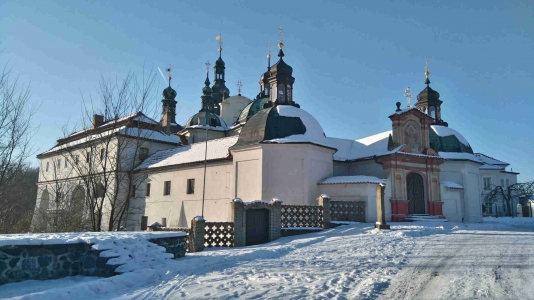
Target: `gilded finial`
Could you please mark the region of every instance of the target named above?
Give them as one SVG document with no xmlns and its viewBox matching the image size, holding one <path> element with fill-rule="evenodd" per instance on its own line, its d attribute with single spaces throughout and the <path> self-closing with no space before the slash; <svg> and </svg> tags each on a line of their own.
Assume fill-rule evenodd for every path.
<svg viewBox="0 0 534 300">
<path fill-rule="evenodd" d="M 430 74 L 429 69 L 428 62 L 428 58 L 426 58 L 426 66 L 425 71 L 426 69 L 425 74 L 426 78 L 428 78 Z"/>
<path fill-rule="evenodd" d="M 282 35 L 283 31 L 282 27 L 279 27 L 279 41 L 278 46 L 281 50 L 282 49 L 284 45 L 283 42 L 283 37 Z"/>
<path fill-rule="evenodd" d="M 240 79 L 239 79 L 237 84 L 238 90 L 238 95 L 241 96 L 241 91 L 242 83 Z"/>
<path fill-rule="evenodd" d="M 412 93 L 410 87 L 408 87 L 405 89 L 405 93 L 404 95 L 407 99 L 407 107 L 411 107 L 410 100 L 411 102 Z"/>
<path fill-rule="evenodd" d="M 216 35 L 216 40 L 219 41 L 219 49 L 218 49 L 220 53 L 220 57 L 221 55 L 223 42 L 222 44 L 222 38 L 221 34 L 217 36 Z"/>
<path fill-rule="evenodd" d="M 270 58 L 271 57 L 270 52 L 270 40 L 268 43 L 268 51 L 267 58 Z"/>
<path fill-rule="evenodd" d="M 170 88 L 171 85 L 172 75 L 171 68 L 171 64 L 169 64 L 169 68 L 167 68 L 168 78 L 168 82 Z"/>
</svg>

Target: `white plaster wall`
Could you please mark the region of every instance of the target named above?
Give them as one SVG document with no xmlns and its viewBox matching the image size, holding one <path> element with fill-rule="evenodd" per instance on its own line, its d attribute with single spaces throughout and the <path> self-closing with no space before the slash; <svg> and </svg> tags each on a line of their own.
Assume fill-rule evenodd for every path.
<svg viewBox="0 0 534 300">
<path fill-rule="evenodd" d="M 360 201 L 365 202 L 365 206 L 366 222 L 377 222 L 377 205 L 376 192 L 377 184 L 328 184 L 326 185 L 318 185 L 321 194 L 327 194 L 332 200 L 343 201 Z M 391 212 L 389 212 L 390 218 L 391 220 Z M 386 210 L 386 215 L 388 214 Z"/>
<path fill-rule="evenodd" d="M 349 175 L 350 163 L 335 161 L 333 161 L 333 176 L 347 176 Z"/>
<path fill-rule="evenodd" d="M 481 164 L 469 161 L 447 161 L 440 166 L 440 173 L 441 181 L 449 181 L 457 183 L 463 186 L 464 188 L 463 192 L 461 192 L 461 200 L 462 215 L 465 222 L 482 222 L 482 199 L 481 195 L 482 189 L 482 181 L 479 168 Z"/>
<path fill-rule="evenodd" d="M 232 187 L 231 193 L 234 198 L 240 198 L 245 201 L 260 200 L 262 195 L 262 155 L 262 150 L 259 145 L 255 145 L 248 148 L 230 151 L 233 157 L 233 172 L 231 185 Z"/>
<path fill-rule="evenodd" d="M 385 178 L 384 170 L 382 165 L 377 163 L 372 159 L 363 161 L 349 163 L 349 175 L 362 175 L 373 176 L 381 179 Z"/>
<path fill-rule="evenodd" d="M 333 175 L 333 165 L 332 156 L 334 150 L 309 144 L 262 144 L 263 153 L 262 188 L 262 199 L 271 199 L 278 196 L 285 204 L 316 205 L 317 203 L 316 199 L 320 194 L 317 184 L 321 181 Z"/>
<path fill-rule="evenodd" d="M 202 194 L 203 186 L 204 166 L 200 164 L 192 167 L 171 169 L 167 171 L 149 174 L 144 184 L 141 185 L 138 196 L 142 196 L 135 201 L 136 205 L 142 205 L 143 197 L 146 193 L 146 183 L 151 182 L 151 191 L 149 197 L 145 197 L 145 206 L 144 215 L 148 217 L 148 221 L 149 225 L 156 221 L 161 223 L 162 218 L 167 218 L 167 227 L 189 227 L 191 219 L 202 214 Z M 222 221 L 227 221 L 230 214 L 231 192 L 232 161 L 210 162 L 206 169 L 206 188 L 204 208 L 204 215 L 205 219 L 212 222 Z M 187 194 L 187 179 L 195 179 L 195 186 L 193 194 Z M 164 195 L 164 181 L 171 181 L 171 191 L 170 195 Z M 140 217 L 137 222 L 133 222 L 136 227 L 140 225 Z"/>
<path fill-rule="evenodd" d="M 457 189 L 452 189 L 448 188 L 441 184 L 441 193 L 443 205 L 443 214 L 449 221 L 454 222 L 462 222 L 461 194 L 461 190 Z"/>
</svg>

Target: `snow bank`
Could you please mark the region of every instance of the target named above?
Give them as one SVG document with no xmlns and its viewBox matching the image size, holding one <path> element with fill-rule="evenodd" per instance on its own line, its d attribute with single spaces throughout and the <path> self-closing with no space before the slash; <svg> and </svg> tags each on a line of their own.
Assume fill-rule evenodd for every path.
<svg viewBox="0 0 534 300">
<path fill-rule="evenodd" d="M 140 269 L 152 267 L 174 257 L 172 253 L 167 253 L 165 248 L 149 242 L 148 239 L 186 236 L 185 232 L 103 232 L 99 233 L 63 233 L 41 234 L 22 234 L 0 235 L 0 247 L 4 246 L 21 245 L 46 245 L 69 244 L 82 243 L 93 244 L 92 249 L 97 250 L 105 250 L 99 254 L 102 257 L 114 257 L 107 262 L 112 265 L 121 265 L 115 270 L 118 272 L 129 272 Z"/>
</svg>

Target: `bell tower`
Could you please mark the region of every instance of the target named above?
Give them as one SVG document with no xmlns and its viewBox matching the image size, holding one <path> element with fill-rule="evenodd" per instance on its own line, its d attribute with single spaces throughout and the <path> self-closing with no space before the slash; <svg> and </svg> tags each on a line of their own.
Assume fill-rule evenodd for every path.
<svg viewBox="0 0 534 300">
<path fill-rule="evenodd" d="M 219 43 L 219 57 L 215 63 L 214 70 L 214 83 L 212 87 L 212 95 L 214 102 L 214 107 L 213 112 L 219 115 L 220 113 L 220 104 L 224 99 L 229 97 L 230 92 L 228 88 L 226 87 L 225 82 L 225 63 L 222 58 L 222 39 L 221 34 L 215 38 Z"/>
<path fill-rule="evenodd" d="M 285 63 L 283 59 L 284 55 L 283 48 L 282 28 L 279 28 L 279 54 L 278 52 L 279 61 L 269 69 L 269 76 L 268 80 L 271 91 L 269 92 L 271 102 L 276 105 L 291 105 L 298 106 L 293 99 L 293 86 L 295 79 L 292 75 L 293 68 Z"/>
<path fill-rule="evenodd" d="M 427 114 L 434 119 L 433 125 L 449 126 L 447 125 L 449 124 L 442 120 L 441 115 L 441 105 L 443 101 L 439 99 L 440 95 L 437 91 L 433 90 L 430 86 L 429 74 L 430 75 L 428 64 L 428 59 L 426 59 L 426 65 L 425 74 L 426 78 L 425 83 L 427 86 L 424 90 L 419 93 L 417 97 L 417 102 L 415 105 L 418 109 Z"/>
</svg>

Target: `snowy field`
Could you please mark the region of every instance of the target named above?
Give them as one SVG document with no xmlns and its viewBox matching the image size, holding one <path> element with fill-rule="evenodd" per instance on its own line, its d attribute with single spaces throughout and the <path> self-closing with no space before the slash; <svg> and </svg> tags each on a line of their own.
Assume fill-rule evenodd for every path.
<svg viewBox="0 0 534 300">
<path fill-rule="evenodd" d="M 110 278 L 85 277 L 81 276 L 47 281 L 28 281 L 0 286 L 0 298 L 27 299 L 180 299 L 221 299 L 238 298 L 309 299 L 534 299 L 534 218 L 486 218 L 484 224 L 434 223 L 392 223 L 391 231 L 377 231 L 369 224 L 353 224 L 322 232 L 283 238 L 265 245 L 231 249 L 211 249 L 176 260 L 169 260 L 152 268 L 140 267 L 135 270 Z"/>
</svg>

